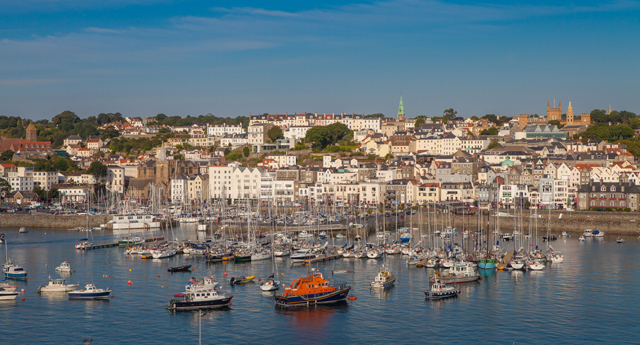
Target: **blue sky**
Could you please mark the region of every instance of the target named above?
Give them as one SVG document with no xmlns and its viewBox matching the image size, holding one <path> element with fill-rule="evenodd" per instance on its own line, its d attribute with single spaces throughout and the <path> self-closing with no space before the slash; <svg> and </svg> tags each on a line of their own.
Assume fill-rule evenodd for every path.
<svg viewBox="0 0 640 345">
<path fill-rule="evenodd" d="M 342 2 L 265 1 L 91 0 L 0 0 L 0 115 L 13 115 L 36 119 L 49 118 L 67 109 L 83 117 L 116 111 L 128 116 L 152 116 L 158 113 L 181 116 L 207 114 L 233 117 L 250 113 L 343 112 L 396 114 L 399 97 L 403 95 L 407 115 L 441 116 L 443 110 L 452 107 L 462 116 L 493 114 L 515 116 L 520 113 L 545 113 L 547 100 L 562 100 L 564 108 L 571 97 L 575 113 L 607 108 L 610 102 L 613 109 L 640 112 L 640 1 L 591 2 L 498 1 L 481 3 L 408 0 Z"/>
</svg>

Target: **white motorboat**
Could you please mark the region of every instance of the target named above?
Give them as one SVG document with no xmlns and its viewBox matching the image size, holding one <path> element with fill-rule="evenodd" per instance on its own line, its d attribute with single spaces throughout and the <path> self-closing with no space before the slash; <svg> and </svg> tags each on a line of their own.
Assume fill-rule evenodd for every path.
<svg viewBox="0 0 640 345">
<path fill-rule="evenodd" d="M 53 279 L 49 278 L 49 285 L 42 285 L 38 288 L 38 292 L 67 292 L 75 290 L 80 284 L 65 284 L 65 279 Z"/>
<path fill-rule="evenodd" d="M 584 229 L 583 236 L 586 237 L 592 237 L 592 235 L 593 231 L 590 229 L 586 229 L 585 231 Z"/>
<path fill-rule="evenodd" d="M 108 299 L 111 292 L 109 288 L 105 289 L 101 289 L 97 288 L 92 284 L 87 284 L 84 289 L 78 290 L 73 291 L 69 292 L 69 299 Z"/>
<path fill-rule="evenodd" d="M 161 227 L 161 223 L 155 216 L 146 214 L 148 215 L 114 215 L 112 220 L 105 224 L 101 225 L 102 228 L 110 228 L 114 230 L 142 230 L 157 229 Z M 198 221 L 197 217 L 193 222 L 197 222 Z"/>
<path fill-rule="evenodd" d="M 379 271 L 379 272 L 374 279 L 370 284 L 371 288 L 387 288 L 393 286 L 396 280 L 396 279 L 391 273 L 388 269 L 387 271 L 383 266 L 383 269 Z"/>
<path fill-rule="evenodd" d="M 12 300 L 16 298 L 19 294 L 18 292 L 14 291 L 9 291 L 2 287 L 0 287 L 0 300 Z"/>
<path fill-rule="evenodd" d="M 602 231 L 597 230 L 593 230 L 592 235 L 592 237 L 604 237 L 605 233 Z"/>
<path fill-rule="evenodd" d="M 17 285 L 12 284 L 5 280 L 6 281 L 0 281 L 0 288 L 2 288 L 8 291 L 14 291 L 17 289 Z"/>
<path fill-rule="evenodd" d="M 28 233 L 28 230 L 26 228 L 22 227 L 19 229 L 19 233 Z"/>
<path fill-rule="evenodd" d="M 219 285 L 215 278 L 211 277 L 205 277 L 201 282 L 195 278 L 190 279 L 189 283 L 185 287 L 185 291 L 188 293 L 192 293 L 214 289 Z"/>
<path fill-rule="evenodd" d="M 508 241 L 512 240 L 514 237 L 514 235 L 510 233 L 504 233 L 506 234 L 502 234 L 502 236 L 503 240 Z"/>
<path fill-rule="evenodd" d="M 377 259 L 382 257 L 383 253 L 380 251 L 373 249 L 368 251 L 367 252 L 367 257 L 370 259 Z"/>
<path fill-rule="evenodd" d="M 70 265 L 67 261 L 63 261 L 59 266 L 55 268 L 55 271 L 62 272 L 71 272 L 72 270 L 72 269 Z"/>
<path fill-rule="evenodd" d="M 3 272 L 7 278 L 20 279 L 26 279 L 27 275 L 27 271 L 23 268 L 19 266 L 15 265 L 9 265 L 3 269 Z"/>
<path fill-rule="evenodd" d="M 569 237 L 569 233 L 565 231 L 563 231 L 561 235 L 563 237 Z"/>
<path fill-rule="evenodd" d="M 445 268 L 449 268 L 453 267 L 454 263 L 454 261 L 453 260 L 443 259 L 440 262 L 440 266 L 444 267 Z"/>
</svg>

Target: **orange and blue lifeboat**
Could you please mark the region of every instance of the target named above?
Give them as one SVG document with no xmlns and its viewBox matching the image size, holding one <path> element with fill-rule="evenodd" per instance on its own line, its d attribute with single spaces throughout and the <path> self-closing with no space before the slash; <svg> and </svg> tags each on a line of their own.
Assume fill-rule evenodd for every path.
<svg viewBox="0 0 640 345">
<path fill-rule="evenodd" d="M 327 279 L 323 278 L 322 273 L 315 273 L 306 277 L 295 279 L 289 287 L 285 288 L 282 294 L 275 295 L 276 306 L 308 306 L 313 305 L 334 303 L 346 300 L 351 287 L 343 284 L 338 286 L 331 285 Z"/>
</svg>

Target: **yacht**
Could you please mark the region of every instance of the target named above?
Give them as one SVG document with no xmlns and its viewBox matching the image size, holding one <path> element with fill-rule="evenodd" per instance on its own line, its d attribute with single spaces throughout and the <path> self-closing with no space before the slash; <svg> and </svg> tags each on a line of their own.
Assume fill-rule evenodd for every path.
<svg viewBox="0 0 640 345">
<path fill-rule="evenodd" d="M 534 261 L 529 263 L 529 269 L 532 270 L 537 271 L 542 270 L 546 267 L 540 262 L 538 261 Z"/>
<path fill-rule="evenodd" d="M 70 265 L 67 261 L 63 261 L 59 266 L 55 268 L 55 271 L 62 272 L 71 272 L 72 270 L 72 269 Z"/>
<path fill-rule="evenodd" d="M 292 253 L 290 257 L 292 261 L 293 262 L 305 262 L 306 260 L 316 258 L 316 255 L 312 253 L 312 250 L 307 248 L 308 249 L 301 249 L 297 251 L 293 254 Z"/>
<path fill-rule="evenodd" d="M 265 251 L 253 253 L 251 256 L 251 261 L 255 261 L 266 260 L 271 259 L 271 255 L 270 251 L 266 250 Z"/>
<path fill-rule="evenodd" d="M 265 281 L 260 284 L 260 288 L 264 291 L 274 291 L 279 289 L 280 281 L 276 280 L 275 279 L 275 275 L 272 275 Z"/>
<path fill-rule="evenodd" d="M 84 289 L 77 290 L 69 292 L 69 299 L 108 299 L 111 292 L 109 288 L 105 289 L 101 289 L 97 288 L 92 284 L 86 284 Z"/>
<path fill-rule="evenodd" d="M 53 279 L 49 278 L 49 285 L 42 285 L 38 288 L 37 292 L 67 292 L 75 290 L 80 284 L 70 284 L 66 285 L 64 279 Z"/>
<path fill-rule="evenodd" d="M 297 237 L 300 238 L 313 238 L 313 234 L 311 234 L 306 231 L 303 231 L 299 233 Z"/>
<path fill-rule="evenodd" d="M 154 259 L 159 259 L 168 258 L 176 255 L 176 250 L 172 248 L 165 248 L 161 249 L 158 249 L 150 251 L 153 258 Z"/>
<path fill-rule="evenodd" d="M 81 239 L 80 242 L 75 245 L 75 248 L 78 249 L 85 249 L 88 247 L 93 246 L 93 243 L 88 241 L 88 239 L 84 238 L 86 239 Z"/>
<path fill-rule="evenodd" d="M 173 296 L 182 299 L 171 299 L 166 309 L 173 310 L 182 310 L 203 309 L 220 308 L 229 306 L 233 297 L 232 295 L 227 295 L 214 289 L 209 289 L 196 292 L 189 292 L 182 294 L 177 294 Z"/>
<path fill-rule="evenodd" d="M 370 284 L 372 288 L 387 288 L 393 286 L 396 280 L 396 278 L 391 274 L 389 270 L 384 269 L 384 266 L 383 269 L 378 273 L 374 279 Z"/>
</svg>

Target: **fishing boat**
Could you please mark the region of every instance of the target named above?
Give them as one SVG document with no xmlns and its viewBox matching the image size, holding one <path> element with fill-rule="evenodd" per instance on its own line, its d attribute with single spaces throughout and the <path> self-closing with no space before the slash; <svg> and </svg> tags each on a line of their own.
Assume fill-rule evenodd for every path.
<svg viewBox="0 0 640 345">
<path fill-rule="evenodd" d="M 240 277 L 233 277 L 229 280 L 229 284 L 232 285 L 246 284 L 249 283 L 253 282 L 256 277 L 257 276 L 244 276 Z"/>
<path fill-rule="evenodd" d="M 458 263 L 454 265 L 449 269 L 445 271 L 443 275 L 435 274 L 439 276 L 439 281 L 444 284 L 467 283 L 477 281 L 480 277 L 480 276 L 471 263 Z M 437 278 L 433 276 L 430 281 L 435 282 Z"/>
<path fill-rule="evenodd" d="M 71 272 L 72 270 L 72 269 L 70 265 L 67 261 L 63 261 L 59 266 L 55 268 L 55 271 L 62 272 Z"/>
<path fill-rule="evenodd" d="M 171 267 L 166 271 L 173 273 L 174 272 L 187 272 L 191 270 L 192 265 L 183 265 L 185 266 Z"/>
<path fill-rule="evenodd" d="M 481 269 L 486 269 L 484 270 L 491 269 L 495 269 L 496 267 L 497 262 L 495 259 L 485 258 L 483 259 L 478 260 L 478 267 Z"/>
<path fill-rule="evenodd" d="M 0 300 L 12 300 L 16 298 L 19 294 L 18 292 L 14 291 L 10 291 L 2 287 L 0 287 Z"/>
<path fill-rule="evenodd" d="M 105 289 L 101 289 L 97 288 L 92 284 L 86 284 L 84 289 L 77 290 L 69 292 L 69 299 L 108 299 L 111 292 L 109 288 Z"/>
<path fill-rule="evenodd" d="M 51 279 L 49 276 L 49 281 L 48 285 L 42 285 L 38 288 L 37 292 L 67 292 L 75 290 L 80 284 L 65 284 L 65 279 Z"/>
<path fill-rule="evenodd" d="M 443 299 L 447 298 L 456 297 L 460 294 L 461 290 L 454 286 L 449 286 L 445 284 L 440 282 L 439 279 L 435 279 L 435 282 L 432 284 L 431 289 L 427 289 L 424 293 L 425 293 L 425 298 L 431 300 Z"/>
<path fill-rule="evenodd" d="M 334 303 L 344 301 L 347 297 L 351 287 L 343 284 L 338 286 L 331 285 L 328 280 L 323 277 L 321 273 L 317 272 L 306 277 L 295 279 L 289 287 L 285 288 L 282 294 L 276 294 L 275 297 L 276 306 L 286 307 L 297 306 L 305 306 Z"/>
<path fill-rule="evenodd" d="M 625 243 L 625 239 L 619 237 L 616 239 L 616 243 Z"/>
<path fill-rule="evenodd" d="M 3 268 L 3 272 L 7 278 L 18 279 L 26 279 L 27 275 L 27 271 L 23 268 L 19 266 L 15 265 L 7 265 L 7 266 Z"/>
<path fill-rule="evenodd" d="M 170 300 L 167 309 L 172 310 L 182 310 L 205 309 L 220 308 L 229 306 L 233 297 L 232 295 L 227 295 L 223 293 L 219 292 L 215 289 L 210 289 L 196 292 L 192 292 L 181 294 L 176 294 L 173 296 L 182 299 L 174 299 Z"/>
<path fill-rule="evenodd" d="M 28 230 L 26 228 L 22 227 L 19 229 L 19 233 L 28 233 Z"/>
<path fill-rule="evenodd" d="M 385 289 L 394 285 L 396 278 L 391 274 L 389 270 L 384 269 L 384 266 L 383 269 L 379 271 L 379 272 L 374 279 L 370 284 L 371 288 L 381 288 Z"/>
</svg>

